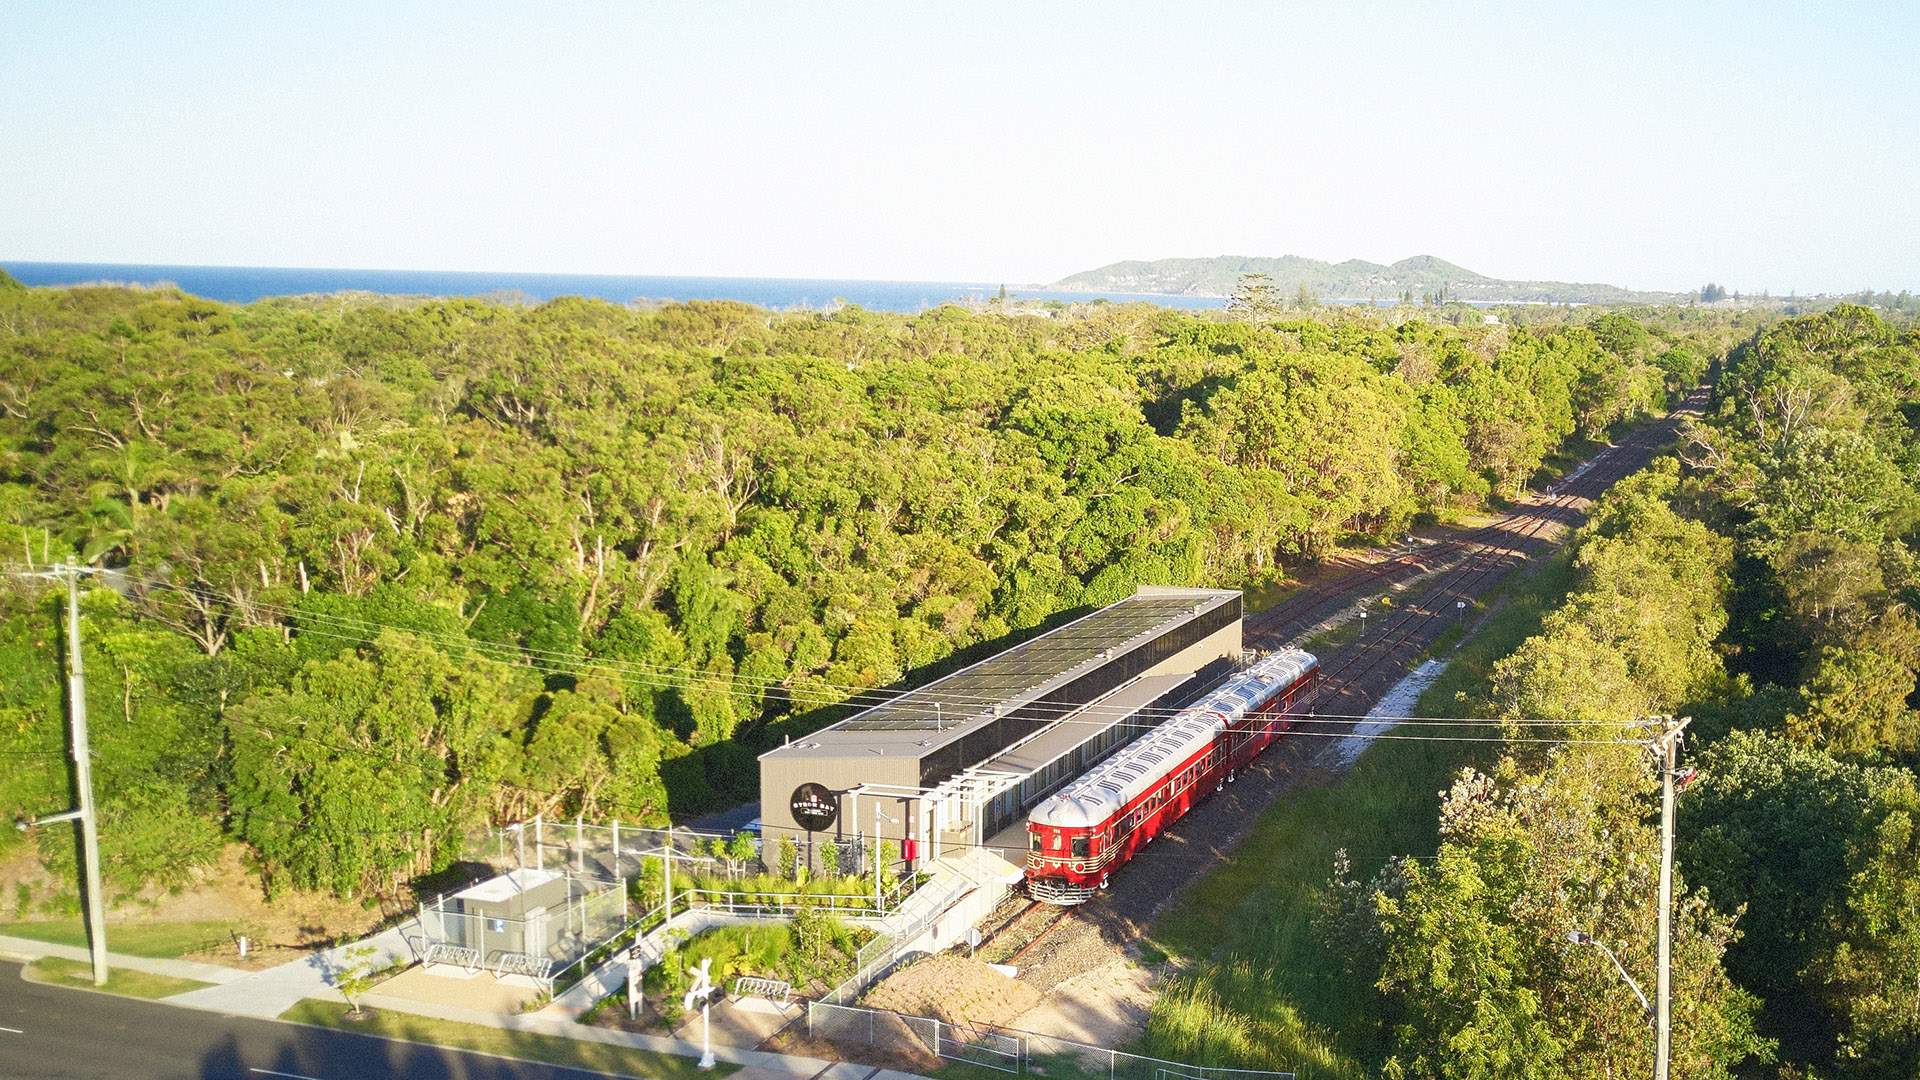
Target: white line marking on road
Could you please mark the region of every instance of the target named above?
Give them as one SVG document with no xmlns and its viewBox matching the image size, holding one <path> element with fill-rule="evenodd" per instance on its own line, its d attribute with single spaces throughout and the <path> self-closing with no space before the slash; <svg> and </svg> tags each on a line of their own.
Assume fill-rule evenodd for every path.
<svg viewBox="0 0 1920 1080">
<path fill-rule="evenodd" d="M 305 1076 L 301 1074 L 295 1074 L 263 1069 L 255 1067 L 248 1070 L 253 1073 L 269 1076 L 288 1078 L 292 1080 L 317 1080 L 317 1078 Z"/>
<path fill-rule="evenodd" d="M 0 1027 L 0 1032 L 5 1032 L 15 1034 L 24 1034 L 24 1031 L 8 1027 Z"/>
</svg>

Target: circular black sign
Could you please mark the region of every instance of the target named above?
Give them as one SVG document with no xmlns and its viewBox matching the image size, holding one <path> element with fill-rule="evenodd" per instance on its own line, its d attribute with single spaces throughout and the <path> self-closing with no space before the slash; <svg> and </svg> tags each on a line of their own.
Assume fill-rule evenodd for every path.
<svg viewBox="0 0 1920 1080">
<path fill-rule="evenodd" d="M 818 783 L 805 783 L 794 789 L 790 801 L 791 814 L 801 828 L 811 831 L 825 831 L 834 824 L 839 810 L 837 797 L 832 790 Z"/>
</svg>

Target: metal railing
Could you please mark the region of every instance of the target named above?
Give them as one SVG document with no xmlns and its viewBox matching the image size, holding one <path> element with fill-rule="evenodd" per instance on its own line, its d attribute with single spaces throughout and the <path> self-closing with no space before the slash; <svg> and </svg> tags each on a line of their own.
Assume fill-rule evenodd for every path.
<svg viewBox="0 0 1920 1080">
<path fill-rule="evenodd" d="M 879 1059 L 894 1062 L 901 1056 L 964 1062 L 1008 1073 L 1060 1080 L 1295 1080 L 1295 1072 L 1202 1066 L 1141 1055 L 1023 1030 L 953 1022 L 877 1009 L 818 1001 L 809 1003 L 807 1014 L 808 1037 L 827 1041 L 854 1060 L 861 1046 L 877 1049 Z"/>
<path fill-rule="evenodd" d="M 906 949 L 960 898 L 978 886 L 963 877 L 948 882 L 938 893 L 928 894 L 920 915 L 907 925 L 878 935 L 859 950 L 856 956 L 854 973 L 822 1000 L 838 1004 L 849 1003 L 874 982 L 888 974 L 908 956 Z"/>
<path fill-rule="evenodd" d="M 882 895 L 877 909 L 871 892 L 814 893 L 800 892 L 770 892 L 745 888 L 703 887 L 677 889 L 674 895 L 677 906 L 708 908 L 732 914 L 749 915 L 786 916 L 803 907 L 826 913 L 864 917 L 883 916 L 894 911 L 924 883 L 915 874 L 897 879 Z"/>
</svg>

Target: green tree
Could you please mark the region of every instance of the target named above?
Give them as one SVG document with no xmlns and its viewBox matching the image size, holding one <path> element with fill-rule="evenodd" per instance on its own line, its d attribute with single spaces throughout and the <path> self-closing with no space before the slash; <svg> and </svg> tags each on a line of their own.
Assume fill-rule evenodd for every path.
<svg viewBox="0 0 1920 1080">
<path fill-rule="evenodd" d="M 1441 814 L 1441 848 L 1432 864 L 1408 863 L 1401 892 L 1375 896 L 1386 952 L 1380 982 L 1401 1010 L 1387 1076 L 1484 1077 L 1611 1077 L 1645 1074 L 1653 1065 L 1645 1015 L 1604 957 L 1567 939 L 1576 928 L 1608 943 L 1643 984 L 1652 984 L 1654 912 L 1644 899 L 1653 891 L 1658 841 L 1645 812 L 1653 796 L 1651 779 L 1636 753 L 1606 752 L 1559 756 L 1540 776 L 1519 775 L 1509 763 L 1497 777 L 1466 772 L 1446 795 Z M 1757 1000 L 1729 982 L 1720 958 L 1734 936 L 1732 918 L 1715 912 L 1682 882 L 1677 891 L 1673 946 L 1676 985 L 1688 988 L 1675 1001 L 1673 1050 L 1676 1076 L 1732 1076 L 1741 1061 L 1768 1059 L 1771 1045 L 1753 1031 Z"/>
<path fill-rule="evenodd" d="M 352 1019 L 360 1019 L 366 1014 L 359 1001 L 377 982 L 379 949 L 372 945 L 358 945 L 346 948 L 341 955 L 340 966 L 331 976 L 331 983 L 347 1001 L 349 1008 L 347 1016 Z"/>
<path fill-rule="evenodd" d="M 231 808 L 237 831 L 259 849 L 269 883 L 325 888 L 341 895 L 379 894 L 393 888 L 401 878 L 440 870 L 460 854 L 466 831 L 484 818 L 483 785 L 497 766 L 490 730 L 513 683 L 492 665 L 468 656 L 461 662 L 418 640 L 391 630 L 363 649 L 307 663 L 287 689 L 268 689 L 227 714 L 233 761 Z"/>
<path fill-rule="evenodd" d="M 734 833 L 727 846 L 728 857 L 736 867 L 748 867 L 757 857 L 757 850 L 755 840 L 752 834 L 745 831 Z"/>
<path fill-rule="evenodd" d="M 1679 834 L 1681 863 L 1723 914 L 1741 913 L 1742 938 L 1728 951 L 1728 970 L 1766 1001 L 1767 1028 L 1780 1036 L 1785 1057 L 1863 1077 L 1904 1075 L 1920 1050 L 1920 898 L 1920 793 L 1907 770 L 1860 766 L 1759 732 L 1737 732 L 1707 750 L 1699 762 L 1701 780 L 1687 791 Z"/>
<path fill-rule="evenodd" d="M 1574 727 L 1576 737 L 1592 736 L 1595 724 L 1618 723 L 1647 715 L 1673 711 L 1707 693 L 1725 677 L 1715 644 L 1728 622 L 1725 609 L 1732 545 L 1697 522 L 1686 520 L 1670 504 L 1680 481 L 1675 463 L 1669 458 L 1618 485 L 1595 508 L 1579 539 L 1573 562 L 1577 580 L 1564 605 L 1544 618 L 1540 632 L 1494 666 L 1490 689 L 1494 706 L 1512 720 L 1553 721 Z"/>
<path fill-rule="evenodd" d="M 1256 322 L 1272 319 L 1278 315 L 1282 306 L 1270 275 L 1259 271 L 1241 275 L 1228 304 L 1229 313 L 1241 318 Z"/>
<path fill-rule="evenodd" d="M 1845 758 L 1870 760 L 1911 755 L 1920 750 L 1920 715 L 1907 702 L 1915 690 L 1915 672 L 1907 660 L 1866 643 L 1852 647 L 1830 646 L 1822 648 L 1811 676 L 1801 690 L 1801 707 L 1787 717 L 1786 734 L 1795 741 Z"/>
</svg>

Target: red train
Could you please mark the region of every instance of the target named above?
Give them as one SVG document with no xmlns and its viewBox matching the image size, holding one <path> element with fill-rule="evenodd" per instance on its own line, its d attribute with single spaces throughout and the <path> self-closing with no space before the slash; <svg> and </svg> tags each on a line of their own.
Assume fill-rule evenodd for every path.
<svg viewBox="0 0 1920 1080">
<path fill-rule="evenodd" d="M 1308 652 L 1289 648 L 1264 657 L 1195 704 L 1127 746 L 1036 807 L 1030 815 L 1026 880 L 1032 898 L 1060 905 L 1082 904 L 1107 883 L 1110 873 L 1207 795 L 1218 791 L 1291 725 L 1287 713 L 1318 678 L 1318 660 Z"/>
</svg>

